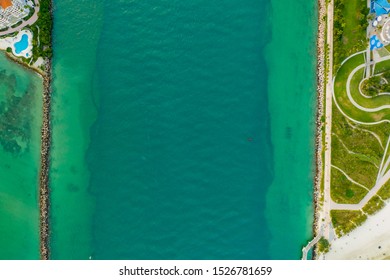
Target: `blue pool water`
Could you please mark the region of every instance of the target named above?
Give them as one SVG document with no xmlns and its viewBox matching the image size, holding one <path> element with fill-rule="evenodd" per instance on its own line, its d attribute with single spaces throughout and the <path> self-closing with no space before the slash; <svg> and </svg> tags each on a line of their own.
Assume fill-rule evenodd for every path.
<svg viewBox="0 0 390 280">
<path fill-rule="evenodd" d="M 20 41 L 15 43 L 14 45 L 16 54 L 20 54 L 23 51 L 27 49 L 28 45 L 28 36 L 25 34 L 23 34 Z"/>
<path fill-rule="evenodd" d="M 371 50 L 376 49 L 382 48 L 383 46 L 383 45 L 379 39 L 376 35 L 375 35 L 370 38 L 370 48 Z"/>
</svg>

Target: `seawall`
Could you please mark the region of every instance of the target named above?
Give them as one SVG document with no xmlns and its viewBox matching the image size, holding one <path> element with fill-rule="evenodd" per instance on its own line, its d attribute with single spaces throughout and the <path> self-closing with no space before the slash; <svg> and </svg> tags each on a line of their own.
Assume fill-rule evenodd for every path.
<svg viewBox="0 0 390 280">
<path fill-rule="evenodd" d="M 326 10 L 326 0 L 318 0 L 318 20 L 317 43 L 317 89 L 316 87 L 317 95 L 317 107 L 316 130 L 315 153 L 315 164 L 314 191 L 313 199 L 314 203 L 314 215 L 313 232 L 314 236 L 320 235 L 320 225 L 319 216 L 321 195 L 321 186 L 323 175 L 323 163 L 322 159 L 323 145 L 323 126 L 325 125 L 322 120 L 324 115 L 325 87 L 326 80 L 325 79 L 325 54 Z M 316 249 L 313 252 L 313 259 L 316 259 Z"/>
<path fill-rule="evenodd" d="M 41 133 L 41 164 L 39 178 L 39 193 L 40 215 L 40 251 L 41 259 L 47 260 L 50 254 L 49 247 L 49 205 L 50 207 L 49 198 L 49 179 L 50 147 L 51 141 L 50 118 L 51 96 L 51 59 L 46 65 L 45 75 L 43 75 L 43 83 L 44 87 L 43 92 L 43 119 Z"/>
</svg>

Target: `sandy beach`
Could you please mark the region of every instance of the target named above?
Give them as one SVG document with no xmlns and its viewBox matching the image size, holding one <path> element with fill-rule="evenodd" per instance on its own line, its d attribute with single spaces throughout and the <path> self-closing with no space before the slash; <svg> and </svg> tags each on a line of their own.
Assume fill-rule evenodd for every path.
<svg viewBox="0 0 390 280">
<path fill-rule="evenodd" d="M 317 259 L 390 259 L 390 219 L 388 218 L 390 215 L 390 205 L 388 201 L 386 206 L 376 214 L 368 218 L 367 221 L 349 234 L 334 240 L 332 242 L 331 250 L 326 254 L 321 256 Z"/>
</svg>

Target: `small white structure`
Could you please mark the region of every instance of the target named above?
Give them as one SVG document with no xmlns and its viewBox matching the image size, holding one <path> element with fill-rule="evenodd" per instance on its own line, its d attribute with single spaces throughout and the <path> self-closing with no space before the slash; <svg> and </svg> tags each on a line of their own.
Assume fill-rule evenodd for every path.
<svg viewBox="0 0 390 280">
<path fill-rule="evenodd" d="M 382 18 L 382 16 L 378 16 L 376 20 L 379 22 L 381 22 Z"/>
<path fill-rule="evenodd" d="M 374 20 L 372 24 L 375 28 L 378 24 L 378 21 L 375 20 L 375 22 Z"/>
</svg>

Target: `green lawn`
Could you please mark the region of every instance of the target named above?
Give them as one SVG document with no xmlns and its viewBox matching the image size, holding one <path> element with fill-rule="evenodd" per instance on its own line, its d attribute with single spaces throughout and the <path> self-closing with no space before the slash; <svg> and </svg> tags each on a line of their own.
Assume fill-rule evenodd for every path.
<svg viewBox="0 0 390 280">
<path fill-rule="evenodd" d="M 387 60 L 376 64 L 375 67 L 374 74 L 379 74 L 383 72 L 388 71 L 390 68 L 390 60 Z"/>
<path fill-rule="evenodd" d="M 365 186 L 369 189 L 373 187 L 375 183 L 378 168 L 370 162 L 370 160 L 367 156 L 360 154 L 351 154 L 346 151 L 344 147 L 338 138 L 332 138 L 332 165 L 336 166 L 345 172 L 351 178 L 355 181 Z M 341 180 L 340 178 L 334 178 L 332 185 L 336 181 Z"/>
<path fill-rule="evenodd" d="M 335 0 L 334 3 L 335 8 L 334 17 L 335 24 L 334 29 L 334 65 L 336 70 L 341 62 L 350 55 L 354 53 L 365 49 L 367 45 L 368 40 L 366 37 L 366 28 L 367 24 L 366 17 L 369 12 L 367 8 L 367 0 Z M 337 35 L 341 32 L 341 36 Z"/>
<path fill-rule="evenodd" d="M 331 210 L 331 213 L 332 223 L 338 236 L 341 236 L 348 233 L 360 225 L 367 219 L 367 215 L 365 215 L 362 211 L 336 210 Z"/>
<path fill-rule="evenodd" d="M 352 97 L 359 105 L 364 107 L 365 108 L 376 108 L 385 105 L 390 105 L 390 95 L 381 95 L 370 98 L 365 97 L 360 93 L 359 88 L 359 83 L 362 81 L 364 69 L 359 69 L 353 76 L 351 80 L 350 87 L 350 92 Z M 390 114 L 390 109 L 383 109 L 383 111 L 388 111 Z"/>
<path fill-rule="evenodd" d="M 384 200 L 389 199 L 390 197 L 390 181 L 388 181 L 385 185 L 381 187 L 381 188 L 378 192 L 377 194 Z"/>
<path fill-rule="evenodd" d="M 369 202 L 364 206 L 362 210 L 366 213 L 366 214 L 371 215 L 375 213 L 381 209 L 384 205 L 384 202 L 377 196 L 373 196 L 375 197 L 371 198 Z"/>
<path fill-rule="evenodd" d="M 369 130 L 375 133 L 380 139 L 383 147 L 385 147 L 387 143 L 390 133 L 390 123 L 388 122 L 384 122 L 382 123 L 373 125 L 369 125 L 353 124 L 357 127 L 364 129 Z"/>
<path fill-rule="evenodd" d="M 384 155 L 384 150 L 390 134 L 390 122 L 383 122 L 377 125 L 372 123 L 384 120 L 390 120 L 390 109 L 384 109 L 374 112 L 366 112 L 358 108 L 349 100 L 346 87 L 348 76 L 356 67 L 365 63 L 364 54 L 360 54 L 353 57 L 340 66 L 341 62 L 350 55 L 367 48 L 366 27 L 367 23 L 366 18 L 368 12 L 366 0 L 335 0 L 334 27 L 334 68 L 337 69 L 334 86 L 334 103 L 332 107 L 332 154 L 331 163 L 342 170 L 353 180 L 369 189 L 374 186 L 380 164 Z M 390 198 L 390 182 L 387 182 L 371 200 L 363 207 L 362 211 L 336 210 L 331 211 L 332 222 L 337 235 L 340 236 L 348 233 L 361 224 L 367 219 L 367 215 L 371 215 L 384 206 L 383 200 Z M 333 201 L 340 203 L 354 204 L 360 202 L 368 192 L 365 188 L 353 183 L 338 169 L 331 168 L 331 196 Z M 390 96 L 383 95 L 370 98 L 360 95 L 359 86 L 364 77 L 364 67 L 355 73 L 351 80 L 350 88 L 351 96 L 356 103 L 365 108 L 375 108 L 385 105 L 390 105 Z M 380 74 L 390 70 L 390 60 L 375 64 L 375 74 Z M 352 119 L 367 124 L 359 124 L 349 119 L 345 115 Z M 380 55 L 385 56 L 388 52 L 384 49 Z M 390 47 L 385 48 L 390 51 Z"/>
<path fill-rule="evenodd" d="M 335 168 L 332 168 L 331 175 L 331 196 L 333 201 L 337 203 L 346 204 L 355 204 L 360 202 L 368 192 L 367 190 L 355 184 L 350 181 L 344 176 L 342 172 Z"/>
<path fill-rule="evenodd" d="M 364 57 L 362 53 L 353 57 L 344 63 L 339 70 L 336 75 L 334 88 L 334 92 L 337 103 L 340 106 L 341 110 L 351 118 L 358 121 L 370 123 L 386 119 L 390 121 L 390 109 L 383 109 L 376 112 L 366 112 L 356 108 L 354 104 L 352 104 L 347 95 L 346 85 L 349 74 L 358 66 L 364 64 Z M 351 95 L 355 102 L 366 108 L 375 108 L 384 105 L 390 105 L 390 95 L 384 95 L 371 98 L 367 98 L 361 95 L 359 91 L 359 84 L 363 77 L 363 68 L 355 73 L 351 80 L 350 89 Z M 377 64 L 375 72 L 380 73 L 389 69 L 390 69 L 390 61 L 385 61 Z"/>
</svg>

